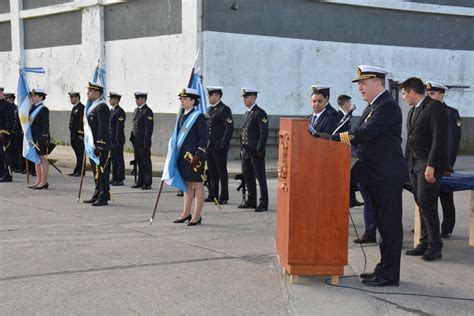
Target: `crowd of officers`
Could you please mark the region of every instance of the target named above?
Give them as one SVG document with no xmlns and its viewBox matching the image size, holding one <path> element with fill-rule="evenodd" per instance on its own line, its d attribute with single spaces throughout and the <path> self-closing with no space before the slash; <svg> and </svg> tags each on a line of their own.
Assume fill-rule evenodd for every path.
<svg viewBox="0 0 474 316">
<path fill-rule="evenodd" d="M 371 286 L 395 286 L 399 284 L 402 241 L 402 191 L 404 187 L 411 190 L 420 209 L 421 221 L 421 236 L 418 246 L 405 253 L 411 256 L 419 256 L 428 262 L 442 258 L 442 237 L 449 237 L 453 229 L 455 216 L 452 193 L 441 194 L 444 217 L 441 233 L 437 205 L 441 179 L 452 172 L 459 146 L 461 121 L 457 111 L 443 103 L 444 94 L 448 87 L 431 81 L 425 84 L 418 78 L 409 78 L 401 84 L 402 98 L 410 107 L 407 124 L 407 143 L 404 155 L 401 148 L 402 114 L 399 105 L 385 88 L 387 69 L 362 64 L 357 69 L 357 83 L 362 99 L 368 102 L 358 122 L 352 127 L 349 118 L 354 109 L 347 94 L 338 97 L 338 111 L 329 104 L 330 86 L 312 85 L 311 102 L 313 113 L 308 118 L 308 129 L 313 136 L 350 145 L 357 160 L 351 172 L 351 207 L 354 203 L 355 190 L 360 189 L 368 208 L 364 215 L 366 224 L 372 226 L 373 236 L 365 236 L 375 240 L 375 229 L 379 231 L 381 260 L 373 272 L 361 274 L 362 283 Z M 190 227 L 200 224 L 204 191 L 202 186 L 205 161 L 208 167 L 209 194 L 205 201 L 225 204 L 229 201 L 227 157 L 234 128 L 234 121 L 230 107 L 222 102 L 223 87 L 208 86 L 207 90 L 210 105 L 206 115 L 198 114 L 195 125 L 186 125 L 187 118 L 192 116 L 200 97 L 195 89 L 185 88 L 179 96 L 183 110 L 177 125 L 178 132 L 187 135 L 180 152 L 177 163 L 187 187 L 194 190 L 196 201 L 202 195 L 202 203 L 197 205 L 193 216 L 189 213 L 193 196 L 185 193 L 183 214 L 174 222 L 181 223 L 189 220 Z M 125 180 L 123 155 L 125 140 L 124 130 L 126 115 L 120 105 L 121 95 L 112 91 L 109 95 L 111 111 L 102 96 L 103 86 L 89 82 L 88 99 L 92 104 L 85 115 L 92 130 L 96 154 L 100 161 L 98 165 L 91 160 L 96 182 L 96 189 L 91 199 L 83 201 L 97 206 L 106 205 L 110 198 L 109 185 L 109 161 L 112 165 L 112 185 L 123 185 Z M 256 104 L 258 90 L 243 87 L 242 96 L 246 110 L 240 134 L 241 154 L 243 178 L 248 189 L 248 198 L 244 199 L 238 208 L 253 208 L 257 212 L 268 211 L 268 192 L 265 171 L 265 151 L 268 135 L 268 118 L 266 112 Z M 138 168 L 136 180 L 132 187 L 147 190 L 152 186 L 151 148 L 154 119 L 152 110 L 146 105 L 147 93 L 137 92 L 135 96 L 137 106 L 134 112 L 130 140 L 133 145 L 135 162 Z M 13 165 L 13 161 L 19 161 L 20 154 L 10 149 L 21 147 L 21 129 L 12 93 L 4 96 L 1 89 L 0 133 L 2 142 L 2 182 L 11 181 L 11 168 L 21 170 L 22 164 Z M 70 99 L 73 106 L 70 119 L 71 144 L 77 157 L 77 164 L 71 176 L 80 176 L 83 170 L 84 144 L 84 128 L 82 119 L 85 111 L 78 92 L 70 92 Z M 33 134 L 33 139 L 41 144 L 49 142 L 49 132 L 40 127 L 41 136 Z M 32 110 L 40 108 L 46 94 L 42 90 L 41 97 Z M 260 197 L 257 204 L 256 179 L 259 183 Z M 36 118 L 30 116 L 34 126 Z M 36 184 L 44 188 L 44 182 Z"/>
<path fill-rule="evenodd" d="M 120 105 L 122 95 L 111 91 L 108 96 L 110 106 L 106 104 L 103 94 L 104 89 L 100 84 L 89 82 L 87 98 L 91 105 L 87 114 L 79 92 L 69 92 L 69 98 L 72 105 L 69 123 L 70 143 L 76 157 L 75 167 L 69 176 L 78 177 L 85 172 L 84 114 L 93 133 L 95 152 L 100 161 L 99 166 L 90 161 L 96 182 L 96 189 L 92 197 L 84 202 L 98 206 L 107 205 L 110 199 L 109 186 L 124 186 L 125 168 L 124 156 L 126 113 Z M 243 103 L 247 108 L 240 136 L 243 176 L 249 196 L 241 202 L 240 208 L 253 208 L 257 212 L 268 210 L 268 192 L 265 171 L 265 151 L 268 135 L 268 119 L 265 111 L 256 104 L 258 90 L 243 87 L 242 92 Z M 234 119 L 230 107 L 222 102 L 223 88 L 210 85 L 207 89 L 209 101 L 208 111 L 205 115 L 207 137 L 206 142 L 207 177 L 209 192 L 205 202 L 217 202 L 222 205 L 227 203 L 229 198 L 227 158 L 234 129 Z M 135 92 L 136 107 L 133 113 L 131 134 L 129 139 L 133 145 L 134 159 L 131 163 L 134 167 L 135 181 L 131 187 L 135 189 L 150 190 L 152 185 L 152 172 L 151 151 L 154 122 L 154 113 L 147 104 L 147 92 Z M 3 147 L 1 156 L 2 172 L 0 181 L 5 182 L 12 181 L 12 172 L 24 172 L 25 161 L 22 157 L 21 146 L 23 139 L 22 129 L 19 121 L 17 108 L 14 103 L 15 95 L 9 92 L 3 99 L 3 89 L 1 89 L 0 127 Z M 50 140 L 49 127 L 49 112 L 43 102 L 47 95 L 41 88 L 30 92 L 30 98 L 40 96 L 39 101 L 33 105 L 32 114 L 35 108 L 39 108 L 39 114 L 29 118 L 33 125 L 39 126 L 39 131 L 33 131 L 33 135 L 40 157 L 47 157 L 46 150 L 40 150 L 43 144 L 47 146 Z M 46 170 L 46 179 L 30 187 L 34 189 L 48 189 Z M 260 188 L 260 199 L 257 200 L 256 180 Z M 35 168 L 31 167 L 29 172 L 34 173 Z M 43 133 L 46 137 L 43 142 Z"/>
</svg>

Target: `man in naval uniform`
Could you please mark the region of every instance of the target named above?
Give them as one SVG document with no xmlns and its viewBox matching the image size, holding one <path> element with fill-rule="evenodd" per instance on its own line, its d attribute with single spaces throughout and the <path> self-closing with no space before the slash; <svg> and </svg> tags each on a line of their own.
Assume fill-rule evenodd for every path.
<svg viewBox="0 0 474 316">
<path fill-rule="evenodd" d="M 112 108 L 110 118 L 110 136 L 111 150 L 112 172 L 112 186 L 120 186 L 124 185 L 125 175 L 124 148 L 125 140 L 124 123 L 125 125 L 126 116 L 125 112 L 120 105 L 121 95 L 114 92 L 109 92 L 109 102 Z"/>
<path fill-rule="evenodd" d="M 70 132 L 70 142 L 75 154 L 76 158 L 76 163 L 75 167 L 73 171 L 69 176 L 79 177 L 82 170 L 83 165 L 84 151 L 84 129 L 83 124 L 84 110 L 85 106 L 81 103 L 80 98 L 80 92 L 69 92 L 70 101 L 73 106 L 70 116 L 69 128 Z"/>
</svg>

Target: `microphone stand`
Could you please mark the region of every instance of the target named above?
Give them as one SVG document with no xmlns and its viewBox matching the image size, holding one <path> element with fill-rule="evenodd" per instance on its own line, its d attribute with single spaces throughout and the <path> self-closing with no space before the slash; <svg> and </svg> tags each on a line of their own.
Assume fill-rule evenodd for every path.
<svg viewBox="0 0 474 316">
<path fill-rule="evenodd" d="M 331 135 L 335 135 L 341 128 L 343 126 L 352 118 L 352 113 L 348 114 L 346 119 L 340 123 L 338 127 L 336 129 Z"/>
</svg>

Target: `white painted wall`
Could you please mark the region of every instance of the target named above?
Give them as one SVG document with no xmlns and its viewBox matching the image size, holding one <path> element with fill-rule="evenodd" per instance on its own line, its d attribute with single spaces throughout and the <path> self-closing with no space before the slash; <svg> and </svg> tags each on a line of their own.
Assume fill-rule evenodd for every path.
<svg viewBox="0 0 474 316">
<path fill-rule="evenodd" d="M 258 102 L 269 114 L 282 115 L 302 115 L 311 113 L 309 99 L 312 84 L 328 84 L 332 86 L 331 104 L 336 105 L 336 99 L 339 94 L 347 94 L 353 97 L 353 102 L 359 105 L 355 115 L 360 115 L 366 103 L 360 99 L 356 84 L 350 82 L 356 75 L 356 66 L 362 64 L 369 64 L 386 68 L 391 71 L 388 78 L 401 81 L 411 76 L 417 76 L 425 80 L 432 80 L 451 85 L 470 86 L 470 89 L 452 89 L 447 94 L 446 103 L 459 109 L 462 117 L 474 117 L 474 108 L 471 104 L 474 97 L 474 52 L 358 44 L 328 42 L 213 32 L 205 31 L 203 35 L 203 59 L 204 79 L 206 85 L 224 85 L 224 99 L 232 108 L 235 113 L 244 113 L 240 93 L 241 86 L 253 87 L 261 91 Z"/>
</svg>

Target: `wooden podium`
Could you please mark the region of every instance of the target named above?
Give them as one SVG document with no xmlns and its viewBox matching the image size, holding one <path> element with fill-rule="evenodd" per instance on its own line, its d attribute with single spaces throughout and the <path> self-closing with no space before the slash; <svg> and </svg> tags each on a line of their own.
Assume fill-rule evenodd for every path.
<svg viewBox="0 0 474 316">
<path fill-rule="evenodd" d="M 348 261 L 348 221 L 350 178 L 350 163 L 351 155 L 349 146 L 342 143 L 315 138 L 308 133 L 308 120 L 283 118 L 280 121 L 279 144 L 278 180 L 278 205 L 276 242 L 277 254 L 286 274 L 289 274 L 291 283 L 297 283 L 297 276 L 332 276 L 331 282 L 337 284 L 339 276 L 343 275 L 345 266 Z"/>
</svg>

